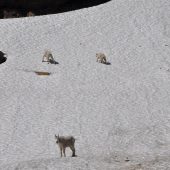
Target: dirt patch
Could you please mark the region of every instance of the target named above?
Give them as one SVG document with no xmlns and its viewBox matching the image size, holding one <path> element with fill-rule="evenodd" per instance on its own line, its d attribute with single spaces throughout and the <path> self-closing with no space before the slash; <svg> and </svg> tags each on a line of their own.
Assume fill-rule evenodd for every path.
<svg viewBox="0 0 170 170">
<path fill-rule="evenodd" d="M 52 73 L 48 72 L 38 71 L 34 71 L 37 75 L 42 76 L 48 76 Z"/>
</svg>

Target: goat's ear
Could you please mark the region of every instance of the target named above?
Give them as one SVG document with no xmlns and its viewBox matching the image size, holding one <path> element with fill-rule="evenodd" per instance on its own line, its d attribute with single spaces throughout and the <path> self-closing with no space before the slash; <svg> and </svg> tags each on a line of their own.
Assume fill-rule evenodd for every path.
<svg viewBox="0 0 170 170">
<path fill-rule="evenodd" d="M 59 138 L 59 133 L 58 135 L 58 140 Z"/>
<path fill-rule="evenodd" d="M 57 136 L 55 135 L 56 140 L 57 138 Z"/>
</svg>

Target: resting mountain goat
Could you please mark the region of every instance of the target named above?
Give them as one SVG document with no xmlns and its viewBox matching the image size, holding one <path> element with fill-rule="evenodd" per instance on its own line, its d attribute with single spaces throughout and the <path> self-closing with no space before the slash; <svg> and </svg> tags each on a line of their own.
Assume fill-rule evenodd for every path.
<svg viewBox="0 0 170 170">
<path fill-rule="evenodd" d="M 98 53 L 96 54 L 97 62 L 101 63 L 106 64 L 107 62 L 105 54 L 101 53 Z"/>
<path fill-rule="evenodd" d="M 75 148 L 74 144 L 75 142 L 75 138 L 72 136 L 58 136 L 60 135 L 56 136 L 55 134 L 55 138 L 57 141 L 56 142 L 58 145 L 60 149 L 60 153 L 62 158 L 62 151 L 64 155 L 65 158 L 66 156 L 65 151 L 66 147 L 70 147 L 70 148 L 72 151 L 72 157 L 73 157 L 77 156 L 75 154 Z"/>
</svg>

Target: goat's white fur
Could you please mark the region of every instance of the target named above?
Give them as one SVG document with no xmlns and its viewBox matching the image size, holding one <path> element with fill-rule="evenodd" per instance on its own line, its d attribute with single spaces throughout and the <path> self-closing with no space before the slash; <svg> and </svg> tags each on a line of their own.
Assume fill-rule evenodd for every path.
<svg viewBox="0 0 170 170">
<path fill-rule="evenodd" d="M 98 53 L 96 54 L 97 62 L 101 63 L 106 64 L 107 61 L 106 58 L 105 54 L 101 53 Z"/>
<path fill-rule="evenodd" d="M 52 55 L 51 51 L 47 50 L 46 50 L 44 55 L 43 56 L 42 62 L 47 62 L 54 61 L 53 55 Z"/>
</svg>

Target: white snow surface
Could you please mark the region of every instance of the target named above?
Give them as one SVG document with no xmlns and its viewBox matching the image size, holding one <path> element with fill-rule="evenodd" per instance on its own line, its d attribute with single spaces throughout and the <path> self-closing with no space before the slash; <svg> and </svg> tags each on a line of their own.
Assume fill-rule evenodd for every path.
<svg viewBox="0 0 170 170">
<path fill-rule="evenodd" d="M 0 170 L 7 170 L 132 170 L 170 170 L 170 0 L 113 0 L 98 6 L 60 14 L 26 18 L 0 20 L 0 50 L 8 54 L 7 62 L 0 65 Z M 55 142 L 54 134 L 67 135 L 73 135 L 76 139 L 76 151 L 77 157 L 72 158 L 70 149 L 65 150 L 67 157 L 60 158 L 59 149 Z M 41 63 L 45 48 L 51 50 L 55 59 L 59 64 L 53 64 Z M 99 52 L 103 52 L 111 64 L 107 65 L 97 63 L 95 55 Z M 38 76 L 33 71 L 44 71 L 53 73 L 49 76 Z"/>
</svg>

